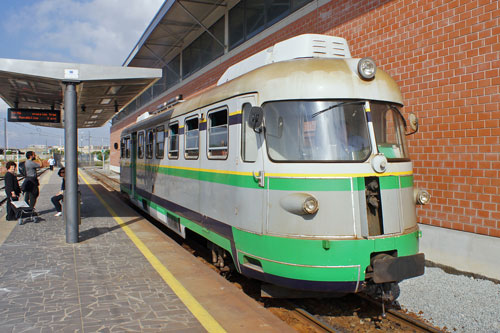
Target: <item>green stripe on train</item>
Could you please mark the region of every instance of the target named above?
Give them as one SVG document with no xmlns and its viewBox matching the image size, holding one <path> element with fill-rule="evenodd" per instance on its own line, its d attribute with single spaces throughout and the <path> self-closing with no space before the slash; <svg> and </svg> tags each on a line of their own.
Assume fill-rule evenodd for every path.
<svg viewBox="0 0 500 333">
<path fill-rule="evenodd" d="M 299 191 L 351 191 L 351 178 L 353 181 L 353 190 L 364 191 L 365 187 L 365 177 L 341 178 L 288 178 L 266 177 L 266 184 L 270 190 Z M 140 165 L 139 169 L 148 173 L 156 173 L 183 178 L 216 183 L 244 188 L 265 189 L 258 186 L 257 181 L 252 176 L 228 174 L 204 171 Z M 413 176 L 379 176 L 381 189 L 394 189 L 403 188 L 413 186 Z"/>
<path fill-rule="evenodd" d="M 414 179 L 413 176 L 401 176 L 400 178 L 401 188 L 404 188 L 413 187 L 414 183 Z"/>
<path fill-rule="evenodd" d="M 135 194 L 134 198 L 141 202 L 145 201 L 150 208 L 164 215 L 168 213 L 180 219 L 180 223 L 189 229 L 195 232 L 214 243 L 223 248 L 231 254 L 231 244 L 230 240 L 222 236 L 183 217 L 178 215 L 175 213 L 137 194 Z"/>
<path fill-rule="evenodd" d="M 301 279 L 313 281 L 335 281 L 339 282 L 365 280 L 365 270 L 369 263 L 371 253 L 397 250 L 400 257 L 418 253 L 418 231 L 405 235 L 374 239 L 342 240 L 319 240 L 291 238 L 254 234 L 232 227 L 234 241 L 238 251 L 238 260 L 243 266 L 246 262 L 255 263 L 255 260 L 259 261 L 265 273 L 288 278 Z M 145 200 L 151 208 L 163 214 L 168 213 L 180 218 L 180 223 L 186 227 L 211 241 L 231 253 L 231 244 L 230 240 L 216 233 L 174 213 L 136 194 L 134 198 L 140 201 Z M 307 267 L 309 266 L 322 266 L 320 267 Z"/>
<path fill-rule="evenodd" d="M 255 264 L 255 260 L 259 261 L 264 272 L 270 274 L 283 277 L 315 281 L 353 281 L 365 279 L 365 271 L 370 262 L 370 253 L 397 250 L 400 257 L 418 253 L 418 231 L 410 234 L 385 238 L 350 240 L 318 240 L 294 238 L 287 238 L 253 234 L 233 228 L 234 241 L 238 250 L 243 251 L 238 253 L 239 261 L 243 264 L 247 262 Z"/>
</svg>

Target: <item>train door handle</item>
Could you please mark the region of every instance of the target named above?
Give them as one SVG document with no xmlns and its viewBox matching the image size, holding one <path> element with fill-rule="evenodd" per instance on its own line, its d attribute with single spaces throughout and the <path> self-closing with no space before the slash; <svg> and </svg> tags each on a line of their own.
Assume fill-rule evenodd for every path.
<svg viewBox="0 0 500 333">
<path fill-rule="evenodd" d="M 255 172 L 252 172 L 253 176 L 255 181 L 258 181 L 258 185 L 261 187 L 264 187 L 265 185 L 265 175 L 264 171 L 260 171 L 256 174 Z"/>
</svg>

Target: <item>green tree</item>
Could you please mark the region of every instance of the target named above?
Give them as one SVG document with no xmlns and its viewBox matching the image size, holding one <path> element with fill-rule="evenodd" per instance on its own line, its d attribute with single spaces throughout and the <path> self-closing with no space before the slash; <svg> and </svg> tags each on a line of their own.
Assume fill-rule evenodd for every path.
<svg viewBox="0 0 500 333">
<path fill-rule="evenodd" d="M 100 161 L 102 161 L 102 152 L 100 151 L 98 152 L 96 152 L 97 158 Z M 104 151 L 104 155 L 105 159 L 108 159 L 110 153 L 109 149 Z"/>
</svg>

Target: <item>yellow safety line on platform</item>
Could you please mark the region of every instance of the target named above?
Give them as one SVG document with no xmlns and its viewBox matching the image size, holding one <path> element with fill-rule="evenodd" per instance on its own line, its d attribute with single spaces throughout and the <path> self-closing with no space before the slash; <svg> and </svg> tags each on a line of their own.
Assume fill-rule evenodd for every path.
<svg viewBox="0 0 500 333">
<path fill-rule="evenodd" d="M 83 176 L 79 171 L 79 175 L 97 197 L 103 205 L 110 213 L 124 231 L 163 279 L 193 314 L 208 332 L 226 332 L 223 328 L 184 287 L 135 234 L 104 200 Z"/>
</svg>

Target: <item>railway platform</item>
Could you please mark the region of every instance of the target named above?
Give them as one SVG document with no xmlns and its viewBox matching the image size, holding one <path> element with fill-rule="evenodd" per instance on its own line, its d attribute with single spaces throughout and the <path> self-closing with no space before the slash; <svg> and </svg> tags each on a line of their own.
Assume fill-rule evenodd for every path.
<svg viewBox="0 0 500 333">
<path fill-rule="evenodd" d="M 66 244 L 64 217 L 56 217 L 50 198 L 59 191 L 61 181 L 56 170 L 44 172 L 40 179 L 40 195 L 36 207 L 41 221 L 19 225 L 14 221 L 5 221 L 5 206 L 0 221 L 0 326 L 2 332 L 226 332 L 289 332 L 291 328 L 193 256 L 83 171 L 79 171 L 79 181 L 82 200 L 79 244 Z"/>
</svg>

